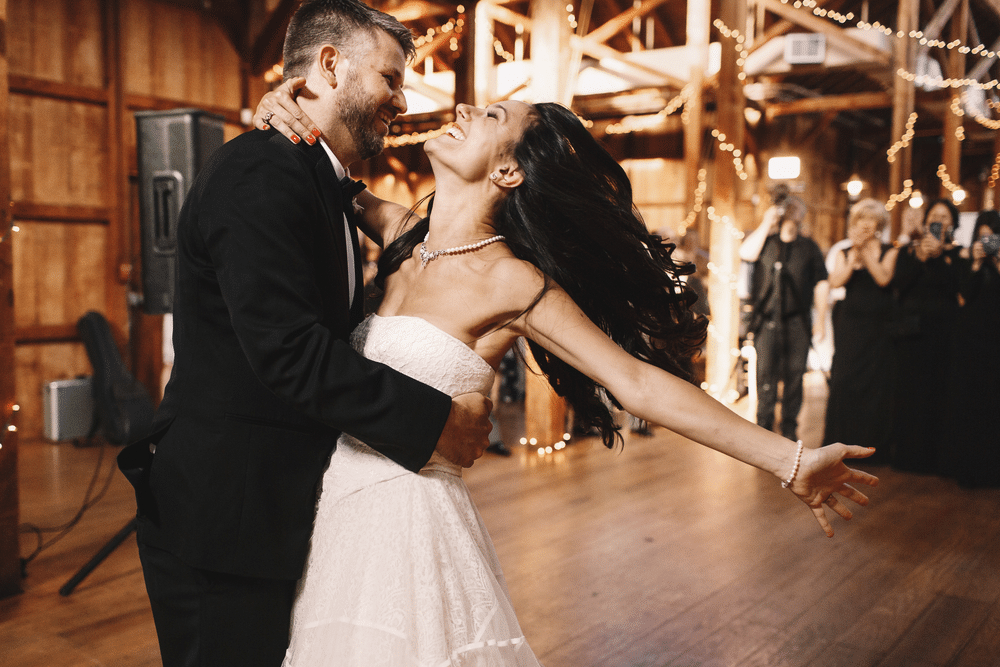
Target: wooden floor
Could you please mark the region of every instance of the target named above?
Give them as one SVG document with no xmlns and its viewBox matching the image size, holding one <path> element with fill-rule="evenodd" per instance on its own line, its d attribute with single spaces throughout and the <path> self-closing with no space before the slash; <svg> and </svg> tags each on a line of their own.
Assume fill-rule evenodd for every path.
<svg viewBox="0 0 1000 667">
<path fill-rule="evenodd" d="M 837 522 L 835 539 L 825 538 L 806 509 L 772 478 L 659 429 L 652 437 L 630 436 L 622 453 L 612 453 L 587 438 L 547 458 L 521 448 L 509 459 L 488 455 L 467 472 L 466 478 L 494 538 L 525 633 L 546 667 L 633 666 L 983 667 L 1000 665 L 1000 491 L 967 491 L 946 480 L 873 468 L 882 480 L 869 508 L 858 511 L 853 523 Z M 125 481 L 116 474 L 107 495 L 86 513 L 79 525 L 29 564 L 23 594 L 0 601 L 0 667 L 154 666 L 160 664 L 133 538 L 117 549 L 67 598 L 57 589 L 131 518 L 132 497 Z M 20 449 L 22 521 L 46 527 L 60 524 L 74 516 L 95 468 L 98 449 L 29 442 Z M 808 444 L 817 444 L 824 400 L 822 378 L 810 377 L 802 434 Z M 515 412 L 505 405 L 503 428 L 509 441 L 520 426 Z M 34 550 L 34 537 L 22 535 L 22 554 Z"/>
</svg>

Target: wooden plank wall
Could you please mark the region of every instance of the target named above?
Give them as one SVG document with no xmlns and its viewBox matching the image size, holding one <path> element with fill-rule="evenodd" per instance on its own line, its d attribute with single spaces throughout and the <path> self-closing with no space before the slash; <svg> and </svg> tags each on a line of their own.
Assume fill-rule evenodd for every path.
<svg viewBox="0 0 1000 667">
<path fill-rule="evenodd" d="M 76 333 L 75 322 L 90 309 L 106 315 L 126 360 L 158 399 L 162 320 L 128 305 L 129 293 L 138 292 L 141 281 L 135 122 L 132 114 L 138 110 L 198 107 L 226 117 L 226 139 L 241 133 L 240 110 L 266 90 L 263 80 L 250 78 L 222 28 L 206 13 L 154 0 L 0 0 L 0 156 L 0 225 L 6 229 L 8 208 L 21 231 L 0 245 L 0 427 L 6 424 L 13 402 L 20 404 L 17 436 L 23 441 L 43 438 L 42 387 L 49 382 L 92 373 L 90 363 Z M 15 592 L 20 585 L 16 440 L 12 434 L 0 442 L 0 596 Z"/>
<path fill-rule="evenodd" d="M 0 158 L 0 598 L 21 591 L 18 543 L 16 539 L 5 539 L 1 536 L 15 536 L 20 522 L 19 501 L 17 432 L 8 430 L 8 425 L 16 428 L 19 421 L 15 419 L 14 408 L 16 403 L 14 378 L 10 370 L 13 364 L 14 353 L 12 263 L 13 228 L 10 209 L 10 170 L 8 161 Z M 3 83 L 7 77 L 7 0 L 0 0 L 0 156 L 8 155 L 8 89 Z"/>
<path fill-rule="evenodd" d="M 90 363 L 75 334 L 75 321 L 88 310 L 103 312 L 110 322 L 121 345 L 132 344 L 126 355 L 151 389 L 158 387 L 161 318 L 144 315 L 127 306 L 128 293 L 139 289 L 139 225 L 134 110 L 199 107 L 227 117 L 227 139 L 244 130 L 238 123 L 246 88 L 240 59 L 220 27 L 202 12 L 152 0 L 9 0 L 8 36 L 10 59 L 10 140 L 11 196 L 20 231 L 13 249 L 16 347 L 15 358 L 16 393 L 22 406 L 22 438 L 42 438 L 41 388 L 50 381 L 90 373 Z"/>
</svg>

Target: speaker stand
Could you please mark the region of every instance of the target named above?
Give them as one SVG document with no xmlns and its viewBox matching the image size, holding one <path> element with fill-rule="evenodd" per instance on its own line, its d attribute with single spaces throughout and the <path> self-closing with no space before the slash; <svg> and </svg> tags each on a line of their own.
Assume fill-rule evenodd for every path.
<svg viewBox="0 0 1000 667">
<path fill-rule="evenodd" d="M 80 568 L 80 570 L 69 579 L 59 590 L 60 595 L 65 596 L 69 596 L 77 586 L 88 575 L 137 528 L 137 518 L 134 518 L 125 526 L 101 548 L 93 558 Z"/>
</svg>

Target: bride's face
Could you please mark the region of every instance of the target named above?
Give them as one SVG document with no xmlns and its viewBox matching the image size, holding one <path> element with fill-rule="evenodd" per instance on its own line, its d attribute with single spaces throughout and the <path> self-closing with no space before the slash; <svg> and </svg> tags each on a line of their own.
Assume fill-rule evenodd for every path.
<svg viewBox="0 0 1000 667">
<path fill-rule="evenodd" d="M 487 179 L 503 164 L 511 163 L 514 148 L 532 121 L 532 107 L 526 103 L 514 101 L 503 101 L 483 109 L 463 104 L 456 106 L 456 120 L 445 133 L 425 143 L 425 150 L 435 171 L 443 167 L 471 182 Z"/>
</svg>

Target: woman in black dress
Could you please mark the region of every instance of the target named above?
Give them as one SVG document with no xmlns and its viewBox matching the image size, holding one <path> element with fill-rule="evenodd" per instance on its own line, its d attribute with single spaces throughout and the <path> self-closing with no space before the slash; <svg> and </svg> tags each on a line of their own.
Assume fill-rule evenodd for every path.
<svg viewBox="0 0 1000 667">
<path fill-rule="evenodd" d="M 837 254 L 828 280 L 831 288 L 845 287 L 845 297 L 833 307 L 834 351 L 831 369 L 824 438 L 823 443 L 843 442 L 876 448 L 876 453 L 867 460 L 872 463 L 888 463 L 889 414 L 891 410 L 891 347 L 888 335 L 888 324 L 892 309 L 892 294 L 889 288 L 896 261 L 897 249 L 880 241 L 880 236 L 889 221 L 884 204 L 866 198 L 852 206 L 848 220 L 848 237 L 852 244 Z"/>
<path fill-rule="evenodd" d="M 952 243 L 952 233 L 958 222 L 958 210 L 949 200 L 939 199 L 929 205 L 919 235 L 898 254 L 893 281 L 898 300 L 893 326 L 896 369 L 890 446 L 893 466 L 900 470 L 923 473 L 940 473 L 939 460 L 947 440 L 946 419 L 948 408 L 948 385 L 951 363 L 952 336 L 959 307 L 959 282 L 967 260 L 961 257 L 959 248 Z"/>
<path fill-rule="evenodd" d="M 971 260 L 970 270 L 964 274 L 961 289 L 964 304 L 959 310 L 953 337 L 951 375 L 949 389 L 948 438 L 942 452 L 942 466 L 964 487 L 1000 487 L 1000 424 L 996 409 L 1000 404 L 1000 256 L 1000 213 L 991 210 L 982 212 L 977 219 L 969 252 Z"/>
</svg>

